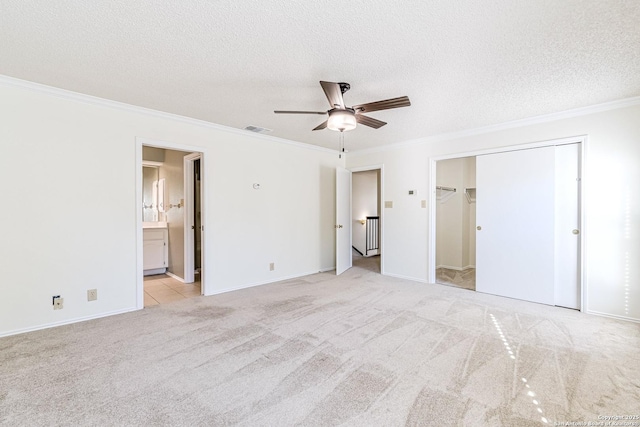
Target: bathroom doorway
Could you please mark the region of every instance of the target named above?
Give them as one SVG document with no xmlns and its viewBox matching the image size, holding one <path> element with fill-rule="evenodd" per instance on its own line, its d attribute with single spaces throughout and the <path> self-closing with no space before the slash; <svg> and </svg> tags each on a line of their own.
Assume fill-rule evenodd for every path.
<svg viewBox="0 0 640 427">
<path fill-rule="evenodd" d="M 205 293 L 203 256 L 205 252 L 203 235 L 204 225 L 204 205 L 203 201 L 204 175 L 204 152 L 193 150 L 189 147 L 176 144 L 145 140 L 138 138 L 139 150 L 138 161 L 137 188 L 139 207 L 139 253 L 138 308 L 198 296 Z M 152 165 L 155 172 L 152 179 L 148 177 L 148 165 Z M 152 265 L 158 267 L 161 263 L 163 268 L 153 269 L 147 268 Z M 150 264 L 150 258 L 155 254 L 156 259 Z M 154 253 L 151 248 L 157 249 Z"/>
</svg>

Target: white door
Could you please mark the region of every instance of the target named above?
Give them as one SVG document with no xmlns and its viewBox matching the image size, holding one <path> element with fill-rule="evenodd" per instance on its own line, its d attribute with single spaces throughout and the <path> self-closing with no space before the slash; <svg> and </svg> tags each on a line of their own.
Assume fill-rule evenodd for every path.
<svg viewBox="0 0 640 427">
<path fill-rule="evenodd" d="M 340 274 L 352 267 L 351 236 L 351 185 L 352 173 L 346 169 L 338 167 L 336 170 L 336 223 L 335 227 L 336 231 L 336 275 Z"/>
<path fill-rule="evenodd" d="M 555 276 L 555 305 L 576 309 L 581 309 L 580 269 L 580 237 L 581 239 L 579 200 L 580 194 L 580 154 L 581 144 L 575 144 L 556 146 L 555 197 L 555 251 L 556 255 Z"/>
<path fill-rule="evenodd" d="M 554 219 L 555 209 L 554 188 L 555 166 L 555 146 L 477 156 L 476 207 L 477 211 L 476 256 L 476 291 L 554 305 Z"/>
<path fill-rule="evenodd" d="M 196 213 L 195 204 L 196 199 L 194 177 L 194 161 L 200 159 L 200 170 L 203 171 L 203 158 L 202 153 L 192 153 L 185 156 L 183 160 L 184 184 L 184 279 L 185 283 L 193 283 L 195 280 L 195 259 L 196 253 L 195 249 L 196 233 L 203 233 L 203 226 L 200 230 L 196 230 L 196 224 L 195 217 Z M 203 181 L 201 178 L 200 192 L 199 199 L 202 200 L 202 195 Z M 201 282 L 201 290 L 204 290 L 202 276 L 202 270 L 200 278 Z"/>
</svg>

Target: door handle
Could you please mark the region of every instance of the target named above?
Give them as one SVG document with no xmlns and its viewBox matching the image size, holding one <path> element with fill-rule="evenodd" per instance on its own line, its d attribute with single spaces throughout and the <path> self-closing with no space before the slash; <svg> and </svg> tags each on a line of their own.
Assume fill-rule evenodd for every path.
<svg viewBox="0 0 640 427">
<path fill-rule="evenodd" d="M 476 228 L 479 232 L 482 228 L 481 226 L 477 226 Z"/>
<path fill-rule="evenodd" d="M 581 232 L 577 229 L 573 229 L 572 232 L 574 235 L 577 235 Z"/>
</svg>

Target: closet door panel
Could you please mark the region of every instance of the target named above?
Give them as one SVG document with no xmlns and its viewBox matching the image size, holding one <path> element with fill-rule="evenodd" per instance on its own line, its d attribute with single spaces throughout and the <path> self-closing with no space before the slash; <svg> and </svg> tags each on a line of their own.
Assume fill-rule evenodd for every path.
<svg viewBox="0 0 640 427">
<path fill-rule="evenodd" d="M 476 233 L 476 291 L 486 293 L 553 305 L 554 301 L 554 199 L 555 147 L 544 147 L 533 149 L 482 155 L 477 157 L 476 223 L 479 228 Z"/>
</svg>

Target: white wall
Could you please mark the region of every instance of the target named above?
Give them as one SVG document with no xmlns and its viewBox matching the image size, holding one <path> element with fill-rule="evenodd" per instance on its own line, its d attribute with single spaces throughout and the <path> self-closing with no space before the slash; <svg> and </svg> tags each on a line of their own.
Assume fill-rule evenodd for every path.
<svg viewBox="0 0 640 427">
<path fill-rule="evenodd" d="M 366 255 L 366 225 L 361 224 L 360 220 L 364 219 L 368 216 L 378 216 L 378 180 L 379 170 L 369 170 L 371 171 L 353 172 L 352 177 L 352 244 L 357 250 Z"/>
<path fill-rule="evenodd" d="M 335 167 L 339 161 L 335 152 L 307 148 L 265 137 L 156 114 L 95 104 L 87 97 L 76 98 L 65 92 L 18 83 L 3 77 L 0 81 L 0 191 L 6 204 L 0 213 L 3 230 L 0 242 L 0 274 L 4 298 L 9 302 L 0 312 L 0 335 L 132 310 L 136 308 L 137 250 L 136 148 L 136 137 L 189 145 L 205 151 L 205 282 L 209 290 L 214 293 L 311 273 L 334 267 Z M 51 298 L 54 294 L 65 298 L 64 309 L 53 311 Z M 98 301 L 86 302 L 86 290 L 98 288 Z M 261 191 L 251 188 L 254 181 L 262 185 Z M 275 262 L 275 271 L 269 272 L 269 262 Z"/>
<path fill-rule="evenodd" d="M 350 168 L 384 164 L 386 177 L 384 185 L 385 199 L 394 201 L 394 208 L 385 210 L 385 227 L 384 246 L 386 274 L 408 277 L 427 282 L 429 268 L 428 235 L 428 210 L 420 207 L 419 200 L 407 196 L 405 189 L 416 188 L 423 194 L 429 194 L 430 158 L 447 155 L 581 135 L 588 134 L 583 177 L 585 205 L 583 235 L 585 240 L 586 284 L 586 311 L 640 320 L 640 182 L 640 107 L 636 101 L 619 108 L 570 117 L 528 125 L 515 126 L 474 135 L 418 141 L 386 150 L 349 153 L 346 165 Z"/>
</svg>

